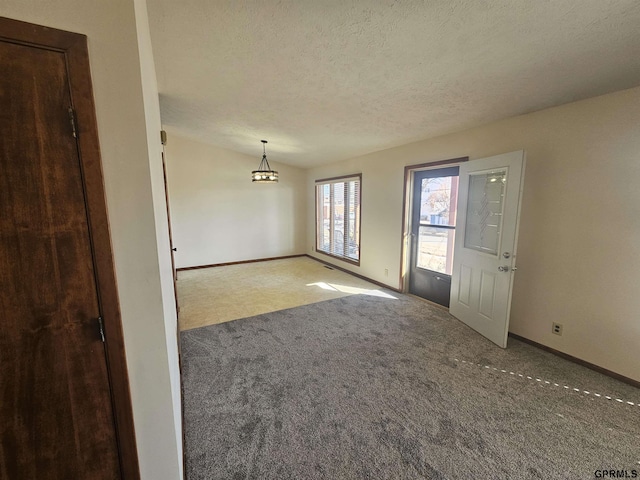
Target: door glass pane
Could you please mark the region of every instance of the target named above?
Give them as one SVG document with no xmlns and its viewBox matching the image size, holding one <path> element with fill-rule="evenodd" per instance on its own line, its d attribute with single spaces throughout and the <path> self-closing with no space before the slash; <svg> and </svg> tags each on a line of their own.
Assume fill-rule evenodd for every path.
<svg viewBox="0 0 640 480">
<path fill-rule="evenodd" d="M 420 223 L 425 223 L 433 225 L 444 225 L 455 226 L 456 205 L 458 180 L 458 176 L 445 176 L 447 177 L 426 178 L 422 179 L 421 186 L 421 198 Z"/>
<path fill-rule="evenodd" d="M 507 170 L 501 170 L 492 172 L 479 174 L 471 174 L 469 178 L 469 189 L 464 243 L 465 247 L 494 255 L 498 253 L 500 235 L 502 223 L 503 203 Z"/>
<path fill-rule="evenodd" d="M 443 228 L 419 226 L 419 239 L 417 255 L 417 267 L 434 271 L 449 275 L 452 274 L 454 230 Z"/>
</svg>

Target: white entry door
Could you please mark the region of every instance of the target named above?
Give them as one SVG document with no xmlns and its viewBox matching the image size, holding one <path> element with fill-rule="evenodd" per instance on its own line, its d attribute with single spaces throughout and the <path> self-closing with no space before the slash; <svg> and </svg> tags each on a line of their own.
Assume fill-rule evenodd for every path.
<svg viewBox="0 0 640 480">
<path fill-rule="evenodd" d="M 521 196 L 524 174 L 525 151 L 519 151 L 467 162 L 460 165 L 457 216 L 458 229 L 455 243 L 451 286 L 450 313 L 504 349 L 507 344 L 507 339 L 515 264 Z"/>
</svg>

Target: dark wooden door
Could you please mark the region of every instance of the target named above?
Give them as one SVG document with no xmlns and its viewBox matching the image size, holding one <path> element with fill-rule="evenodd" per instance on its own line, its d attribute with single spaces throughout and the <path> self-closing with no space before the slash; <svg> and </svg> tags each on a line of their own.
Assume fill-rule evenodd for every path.
<svg viewBox="0 0 640 480">
<path fill-rule="evenodd" d="M 0 40 L 0 242 L 0 479 L 115 479 L 121 476 L 105 349 L 98 325 L 100 311 L 82 168 L 70 118 L 71 99 L 67 67 L 64 52 Z"/>
</svg>

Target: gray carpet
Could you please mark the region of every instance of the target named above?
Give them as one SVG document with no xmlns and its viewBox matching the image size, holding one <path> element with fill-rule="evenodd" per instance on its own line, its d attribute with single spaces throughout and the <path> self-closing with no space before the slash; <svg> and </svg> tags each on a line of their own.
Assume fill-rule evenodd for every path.
<svg viewBox="0 0 640 480">
<path fill-rule="evenodd" d="M 593 479 L 598 469 L 640 471 L 640 390 L 574 364 L 510 338 L 508 350 L 499 349 L 447 314 L 413 297 L 395 294 L 397 300 L 357 295 L 182 332 L 186 470 L 188 480 L 215 479 Z"/>
</svg>

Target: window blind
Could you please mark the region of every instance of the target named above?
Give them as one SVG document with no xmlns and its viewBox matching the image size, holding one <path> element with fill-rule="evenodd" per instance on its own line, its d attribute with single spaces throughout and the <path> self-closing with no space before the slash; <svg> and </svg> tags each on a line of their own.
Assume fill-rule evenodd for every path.
<svg viewBox="0 0 640 480">
<path fill-rule="evenodd" d="M 360 255 L 360 221 L 361 175 L 350 176 L 316 181 L 316 250 L 323 253 L 357 263 L 359 263 Z"/>
</svg>

